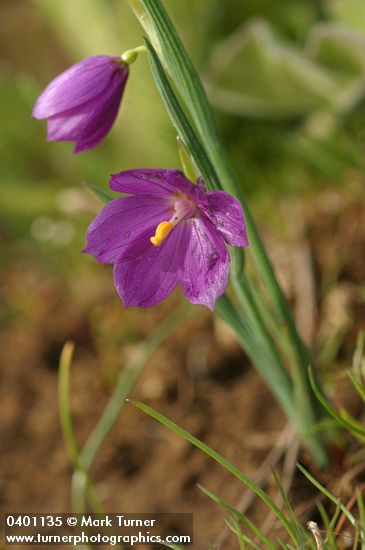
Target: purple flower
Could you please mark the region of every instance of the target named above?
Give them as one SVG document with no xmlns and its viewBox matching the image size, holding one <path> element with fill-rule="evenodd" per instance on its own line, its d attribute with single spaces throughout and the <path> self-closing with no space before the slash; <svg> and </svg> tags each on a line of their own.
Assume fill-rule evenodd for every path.
<svg viewBox="0 0 365 550">
<path fill-rule="evenodd" d="M 115 120 L 128 76 L 128 67 L 122 62 L 120 57 L 101 55 L 88 58 L 74 65 L 54 79 L 46 88 L 36 102 L 33 112 L 33 116 L 38 119 L 48 119 L 47 131 L 47 139 L 59 141 L 75 141 L 74 153 L 78 153 L 94 147 L 106 136 Z"/>
<path fill-rule="evenodd" d="M 228 282 L 230 260 L 226 244 L 243 247 L 248 245 L 245 222 L 241 204 L 237 199 L 223 191 L 206 191 L 203 181 L 193 184 L 178 170 L 145 170 L 141 169 L 122 172 L 112 176 L 109 186 L 115 191 L 132 195 L 115 199 L 105 206 L 88 228 L 86 252 L 95 256 L 100 262 L 114 264 L 114 280 L 116 288 L 125 306 L 149 307 L 163 300 L 180 284 L 188 300 L 195 304 L 202 304 L 213 310 L 216 299 L 223 294 Z"/>
</svg>

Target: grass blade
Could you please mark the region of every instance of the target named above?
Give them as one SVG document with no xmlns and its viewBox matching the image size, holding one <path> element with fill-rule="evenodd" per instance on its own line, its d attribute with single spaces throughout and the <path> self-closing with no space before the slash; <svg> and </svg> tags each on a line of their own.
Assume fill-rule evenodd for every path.
<svg viewBox="0 0 365 550">
<path fill-rule="evenodd" d="M 310 366 L 309 371 L 309 378 L 312 389 L 314 393 L 318 400 L 321 404 L 328 412 L 328 413 L 338 421 L 338 423 L 347 429 L 351 432 L 365 437 L 365 428 L 359 423 L 355 419 L 339 414 L 333 406 L 329 403 L 327 399 L 320 390 L 315 380 L 313 370 Z"/>
<path fill-rule="evenodd" d="M 113 200 L 113 198 L 109 193 L 95 185 L 90 182 L 84 181 L 82 184 L 84 188 L 85 188 L 95 196 L 100 201 L 105 204 Z"/>
<path fill-rule="evenodd" d="M 276 484 L 278 488 L 282 498 L 285 506 L 289 514 L 291 521 L 293 529 L 296 534 L 296 542 L 300 548 L 308 542 L 308 538 L 296 516 L 292 507 L 289 501 L 286 493 L 277 474 L 275 470 L 272 470 L 275 480 Z"/>
<path fill-rule="evenodd" d="M 150 416 L 172 431 L 180 436 L 198 448 L 230 472 L 252 490 L 273 512 L 291 537 L 295 542 L 295 532 L 287 519 L 273 500 L 266 494 L 264 490 L 244 474 L 235 466 L 224 457 L 191 434 L 170 420 L 147 405 L 136 401 L 128 401 L 134 406 Z"/>
<path fill-rule="evenodd" d="M 206 153 L 179 102 L 165 73 L 165 71 L 157 54 L 151 43 L 146 38 L 146 46 L 153 76 L 169 116 L 181 140 L 193 158 L 200 170 L 209 188 L 219 188 L 218 182 L 218 178 Z"/>
<path fill-rule="evenodd" d="M 359 395 L 364 402 L 365 404 L 365 389 L 363 385 L 358 379 L 356 375 L 349 369 L 348 368 L 347 373 L 351 381 Z"/>
<path fill-rule="evenodd" d="M 198 484 L 199 489 L 215 502 L 226 510 L 229 514 L 234 516 L 250 528 L 255 535 L 259 538 L 261 542 L 265 544 L 270 550 L 275 550 L 275 546 L 268 538 L 252 521 L 222 499 L 209 490 L 203 487 Z"/>
<path fill-rule="evenodd" d="M 247 548 L 246 544 L 247 542 L 248 548 L 252 548 L 255 550 L 260 550 L 260 547 L 246 535 L 242 532 L 239 523 L 235 518 L 232 517 L 228 520 L 225 521 L 230 530 L 237 536 L 240 547 L 240 550 L 244 550 Z"/>
<path fill-rule="evenodd" d="M 78 468 L 79 456 L 79 452 L 74 433 L 70 408 L 69 396 L 70 394 L 69 389 L 70 371 L 74 349 L 74 342 L 67 341 L 62 350 L 59 365 L 58 401 L 59 405 L 59 412 L 62 431 L 69 456 L 75 468 Z"/>
<path fill-rule="evenodd" d="M 357 525 L 356 520 L 349 510 L 344 506 L 338 498 L 333 495 L 314 478 L 301 464 L 297 463 L 297 467 L 303 474 L 311 483 L 340 509 L 347 518 L 352 526 L 356 527 Z"/>
</svg>

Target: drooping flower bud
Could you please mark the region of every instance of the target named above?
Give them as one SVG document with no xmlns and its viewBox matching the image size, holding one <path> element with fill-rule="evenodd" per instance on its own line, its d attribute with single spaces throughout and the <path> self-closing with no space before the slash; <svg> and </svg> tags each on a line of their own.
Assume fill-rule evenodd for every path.
<svg viewBox="0 0 365 550">
<path fill-rule="evenodd" d="M 47 119 L 47 140 L 52 141 L 75 141 L 74 153 L 78 153 L 94 147 L 102 141 L 111 128 L 117 115 L 128 76 L 128 66 L 117 56 L 100 55 L 87 58 L 69 68 L 53 80 L 46 88 L 36 102 L 33 112 L 33 116 L 38 119 Z"/>
</svg>

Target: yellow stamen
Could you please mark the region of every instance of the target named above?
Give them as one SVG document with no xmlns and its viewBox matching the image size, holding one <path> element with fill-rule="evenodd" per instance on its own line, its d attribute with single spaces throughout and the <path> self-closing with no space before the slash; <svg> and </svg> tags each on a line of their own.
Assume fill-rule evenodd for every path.
<svg viewBox="0 0 365 550">
<path fill-rule="evenodd" d="M 156 231 L 154 236 L 150 238 L 151 243 L 155 246 L 160 246 L 169 234 L 170 232 L 174 227 L 171 223 L 167 221 L 163 221 L 157 226 Z"/>
</svg>

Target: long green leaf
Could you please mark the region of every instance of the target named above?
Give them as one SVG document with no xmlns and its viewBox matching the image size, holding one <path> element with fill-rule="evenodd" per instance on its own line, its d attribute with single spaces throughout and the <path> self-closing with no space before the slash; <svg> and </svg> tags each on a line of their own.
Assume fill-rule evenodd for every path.
<svg viewBox="0 0 365 550">
<path fill-rule="evenodd" d="M 357 526 L 357 521 L 348 509 L 342 504 L 340 500 L 331 493 L 316 480 L 301 464 L 297 463 L 297 467 L 303 474 L 311 483 L 340 509 L 347 518 L 351 524 L 355 527 Z"/>
<path fill-rule="evenodd" d="M 189 110 L 198 129 L 200 135 L 215 133 L 215 124 L 213 116 L 209 106 L 205 92 L 198 75 L 173 25 L 160 0 L 141 0 L 141 3 L 144 7 L 153 23 L 156 34 L 163 57 L 176 85 L 180 95 L 184 100 Z"/>
<path fill-rule="evenodd" d="M 347 373 L 351 381 L 359 395 L 365 404 L 365 388 L 356 375 L 349 369 L 348 369 Z"/>
<path fill-rule="evenodd" d="M 170 118 L 181 140 L 194 159 L 202 174 L 208 186 L 212 188 L 218 188 L 218 178 L 200 142 L 187 117 L 182 109 L 178 100 L 166 75 L 163 67 L 155 50 L 147 38 L 146 45 L 153 76 Z"/>
<path fill-rule="evenodd" d="M 276 484 L 278 488 L 284 503 L 285 507 L 289 514 L 291 521 L 293 529 L 296 534 L 296 542 L 299 548 L 304 545 L 308 542 L 308 538 L 304 532 L 302 527 L 298 519 L 295 514 L 293 509 L 290 503 L 287 495 L 277 474 L 275 470 L 272 470 L 275 480 Z"/>
<path fill-rule="evenodd" d="M 218 177 L 217 182 L 227 191 L 238 196 L 242 200 L 240 187 L 218 139 L 213 116 L 205 93 L 198 75 L 177 33 L 160 0 L 129 0 L 132 7 L 157 47 L 179 95 L 183 99 L 186 113 L 193 121 L 199 137 L 214 170 Z M 261 240 L 248 206 L 245 204 L 246 219 L 251 250 L 259 272 L 263 279 L 276 309 L 275 321 L 288 330 L 289 338 L 293 351 L 292 367 L 296 390 L 296 395 L 292 398 L 298 403 L 303 403 L 297 413 L 297 424 L 301 433 L 308 432 L 315 422 L 315 415 L 320 413 L 318 403 L 311 399 L 309 382 L 306 369 L 310 363 L 309 354 L 298 334 L 287 302 L 275 276 L 272 266 Z M 319 464 L 323 466 L 329 462 L 321 436 L 313 433 L 307 439 L 307 443 Z"/>
<path fill-rule="evenodd" d="M 280 509 L 266 492 L 224 457 L 191 434 L 164 416 L 147 405 L 136 401 L 128 401 L 133 405 L 159 422 L 175 433 L 182 437 L 205 453 L 239 479 L 253 491 L 273 512 L 277 517 L 292 539 L 295 541 L 295 533 L 289 522 Z"/>
<path fill-rule="evenodd" d="M 90 182 L 84 181 L 83 184 L 84 188 L 85 188 L 104 204 L 109 202 L 114 199 L 113 198 L 109 193 L 99 187 L 95 185 Z"/>
<path fill-rule="evenodd" d="M 240 312 L 235 308 L 227 294 L 225 294 L 217 301 L 217 311 L 220 317 L 232 327 L 240 344 L 263 377 L 268 381 L 270 388 L 290 420 L 295 424 L 297 419 L 295 410 L 291 396 L 292 392 L 292 383 L 287 373 L 281 368 L 277 368 L 277 363 L 272 363 L 272 357 L 267 352 L 254 328 L 245 314 Z"/>
<path fill-rule="evenodd" d="M 311 385 L 314 393 L 319 401 L 332 417 L 334 417 L 338 422 L 340 424 L 351 432 L 359 435 L 365 438 L 365 428 L 358 422 L 354 419 L 347 416 L 342 415 L 336 411 L 336 409 L 328 402 L 327 398 L 323 395 L 316 382 L 313 370 L 310 366 L 309 371 L 309 376 Z"/>
<path fill-rule="evenodd" d="M 233 516 L 229 519 L 225 521 L 230 530 L 237 536 L 240 546 L 240 550 L 246 550 L 246 542 L 248 547 L 256 550 L 260 550 L 260 547 L 246 535 L 242 531 L 239 523 Z"/>
<path fill-rule="evenodd" d="M 198 484 L 198 486 L 201 490 L 204 493 L 215 502 L 225 509 L 229 514 L 233 515 L 242 522 L 249 527 L 254 534 L 271 550 L 275 550 L 275 546 L 268 538 L 259 527 L 256 526 L 252 521 L 226 502 L 221 498 L 209 490 L 203 487 Z"/>
<path fill-rule="evenodd" d="M 249 299 L 248 293 L 245 286 L 242 293 L 245 305 L 245 313 L 252 326 L 245 320 L 241 320 L 245 325 L 243 332 L 239 334 L 240 341 L 248 352 L 253 361 L 258 367 L 268 382 L 286 412 L 295 421 L 296 416 L 292 413 L 291 396 L 292 386 L 289 377 L 282 363 L 272 340 L 263 323 L 253 301 Z M 180 137 L 201 170 L 204 177 L 213 187 L 217 180 L 215 173 L 195 133 L 183 111 L 166 75 L 163 67 L 154 48 L 147 39 L 147 48 L 154 78 L 171 119 Z M 253 338 L 255 343 L 250 344 Z"/>
<path fill-rule="evenodd" d="M 75 467 L 78 467 L 79 452 L 74 433 L 70 408 L 69 395 L 69 387 L 70 371 L 74 348 L 73 342 L 66 342 L 62 350 L 59 365 L 58 399 L 61 427 L 68 452 L 71 460 Z"/>
</svg>

